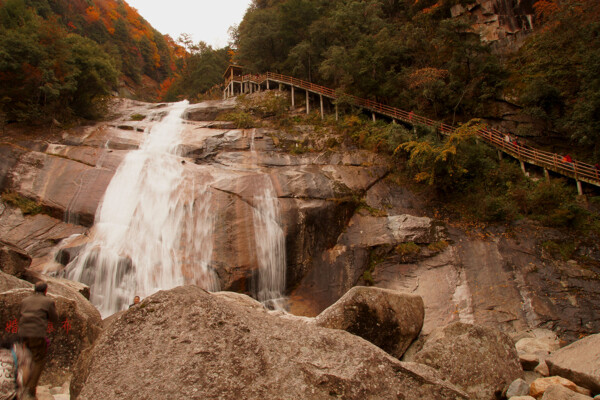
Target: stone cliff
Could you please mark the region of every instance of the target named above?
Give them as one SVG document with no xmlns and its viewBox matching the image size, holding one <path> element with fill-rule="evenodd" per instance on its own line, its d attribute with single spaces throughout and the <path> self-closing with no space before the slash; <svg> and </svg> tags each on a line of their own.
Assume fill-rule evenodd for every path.
<svg viewBox="0 0 600 400">
<path fill-rule="evenodd" d="M 371 285 L 421 295 L 425 309 L 424 333 L 454 321 L 477 323 L 513 333 L 537 327 L 552 329 L 568 340 L 600 330 L 600 276 L 594 260 L 599 258 L 590 248 L 590 263 L 556 260 L 544 252 L 543 241 L 561 239 L 560 231 L 542 229 L 529 223 L 469 233 L 434 218 L 421 205 L 420 198 L 388 177 L 388 159 L 353 147 L 345 138 L 299 125 L 288 132 L 274 128 L 234 129 L 230 123 L 214 121 L 215 116 L 236 106 L 234 101 L 201 103 L 189 108 L 179 155 L 185 173 L 205 181 L 211 194 L 211 212 L 214 217 L 211 269 L 215 271 L 221 289 L 251 294 L 259 270 L 253 220 L 258 188 L 266 178 L 273 186 L 280 211 L 287 263 L 285 291 L 292 314 L 316 316 L 356 285 Z M 27 214 L 4 197 L 0 207 L 0 239 L 32 257 L 31 271 L 60 273 L 77 256 L 93 234 L 92 224 L 108 183 L 126 154 L 139 147 L 154 119 L 132 120 L 132 115 L 161 114 L 161 105 L 122 101 L 116 120 L 65 132 L 50 143 L 8 137 L 0 147 L 5 156 L 0 167 L 1 190 L 39 205 L 43 213 Z M 312 143 L 314 151 L 288 151 Z M 124 253 L 124 267 L 135 268 Z"/>
</svg>

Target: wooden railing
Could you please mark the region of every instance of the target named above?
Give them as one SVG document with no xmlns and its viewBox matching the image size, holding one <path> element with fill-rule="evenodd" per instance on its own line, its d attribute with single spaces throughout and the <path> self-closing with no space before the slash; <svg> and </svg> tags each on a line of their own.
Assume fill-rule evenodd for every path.
<svg viewBox="0 0 600 400">
<path fill-rule="evenodd" d="M 488 143 L 502 151 L 522 161 L 548 169 L 565 176 L 600 186 L 600 171 L 593 165 L 577 161 L 567 162 L 563 161 L 563 157 L 557 154 L 537 149 L 517 143 L 509 134 L 501 132 L 495 129 L 484 127 L 477 132 L 478 136 Z M 434 127 L 440 132 L 447 135 L 453 133 L 456 128 L 450 125 L 393 107 L 370 100 L 344 94 L 344 98 L 352 104 L 391 118 L 403 121 L 410 124 L 419 124 Z M 290 85 L 333 99 L 338 99 L 339 95 L 335 90 L 296 78 L 274 73 L 268 72 L 262 75 L 245 75 L 241 77 L 234 77 L 233 80 L 237 82 L 251 82 L 261 85 L 267 80 Z M 225 84 L 228 85 L 231 81 L 230 77 Z"/>
</svg>

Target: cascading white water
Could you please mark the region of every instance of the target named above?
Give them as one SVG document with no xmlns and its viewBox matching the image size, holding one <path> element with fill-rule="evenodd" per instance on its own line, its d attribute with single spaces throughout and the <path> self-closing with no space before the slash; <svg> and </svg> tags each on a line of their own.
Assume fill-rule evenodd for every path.
<svg viewBox="0 0 600 400">
<path fill-rule="evenodd" d="M 183 122 L 181 117 L 189 103 L 185 101 L 173 105 L 164 119 L 153 126 L 139 150 L 128 153 L 116 172 L 107 189 L 91 233 L 92 240 L 74 261 L 66 267 L 67 278 L 88 284 L 91 288 L 91 300 L 99 309 L 104 317 L 127 307 L 135 295 L 146 297 L 159 290 L 167 289 L 184 284 L 197 284 L 211 291 L 219 290 L 218 280 L 214 271 L 209 268 L 212 255 L 212 237 L 213 221 L 209 207 L 211 196 L 207 186 L 210 179 L 199 182 L 201 175 L 198 171 L 191 173 L 176 154 Z"/>
<path fill-rule="evenodd" d="M 279 309 L 285 309 L 285 299 L 283 295 L 285 288 L 286 270 L 285 241 L 283 231 L 279 224 L 280 218 L 278 200 L 275 196 L 270 179 L 265 174 L 264 194 L 254 197 L 254 223 L 256 250 L 259 267 L 258 281 L 253 290 L 256 298 L 270 308 Z"/>
<path fill-rule="evenodd" d="M 272 183 L 268 175 L 263 175 L 264 179 L 262 194 L 254 196 L 254 204 L 253 215 L 256 250 L 258 265 L 258 281 L 254 283 L 253 294 L 257 299 L 269 308 L 283 310 L 286 306 L 286 300 L 283 294 L 285 290 L 286 271 L 285 238 L 280 223 L 279 203 L 274 191 Z M 252 165 L 257 166 L 258 158 L 254 145 L 255 134 L 253 129 L 250 145 Z"/>
</svg>

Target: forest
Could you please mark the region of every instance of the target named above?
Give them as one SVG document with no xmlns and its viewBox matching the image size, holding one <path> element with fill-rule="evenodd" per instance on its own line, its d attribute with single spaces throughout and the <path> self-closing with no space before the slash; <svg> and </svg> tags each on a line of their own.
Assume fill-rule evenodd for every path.
<svg viewBox="0 0 600 400">
<path fill-rule="evenodd" d="M 219 95 L 223 72 L 229 63 L 241 64 L 251 73 L 278 72 L 415 112 L 451 124 L 466 122 L 473 118 L 498 118 L 497 104 L 509 103 L 525 117 L 536 121 L 534 128 L 521 128 L 516 134 L 525 137 L 537 137 L 572 148 L 579 158 L 594 163 L 600 159 L 600 16 L 600 3 L 595 0 L 534 0 L 535 28 L 516 52 L 497 52 L 480 38 L 469 16 L 452 17 L 452 6 L 470 7 L 472 0 L 253 0 L 240 24 L 231 28 L 230 46 L 216 50 L 204 42 L 194 43 L 187 34 L 174 39 L 155 30 L 124 0 L 0 0 L 0 122 L 64 120 L 75 117 L 96 118 L 102 115 L 106 100 L 113 94 L 151 101 L 172 101 L 184 98 L 194 101 Z"/>
<path fill-rule="evenodd" d="M 539 122 L 537 130 L 514 132 L 522 136 L 542 135 L 580 148 L 581 157 L 598 161 L 600 148 L 600 81 L 597 72 L 600 68 L 600 3 L 594 0 L 537 0 L 533 5 L 535 12 L 535 28 L 518 50 L 501 55 L 481 40 L 468 16 L 452 18 L 451 8 L 459 4 L 464 6 L 476 2 L 467 0 L 255 0 L 233 35 L 237 62 L 255 72 L 273 71 L 343 90 L 347 93 L 371 99 L 453 124 L 477 117 L 493 116 L 495 103 L 507 101 L 519 107 L 523 114 Z"/>
<path fill-rule="evenodd" d="M 222 72 L 230 60 L 226 49 L 215 50 L 203 43 L 193 44 L 184 36 L 176 40 L 157 31 L 123 0 L 0 0 L 0 125 L 13 122 L 45 123 L 52 120 L 65 122 L 78 118 L 94 119 L 103 116 L 109 97 L 117 95 L 148 101 L 173 100 L 184 96 L 190 98 L 208 90 L 220 81 Z"/>
</svg>

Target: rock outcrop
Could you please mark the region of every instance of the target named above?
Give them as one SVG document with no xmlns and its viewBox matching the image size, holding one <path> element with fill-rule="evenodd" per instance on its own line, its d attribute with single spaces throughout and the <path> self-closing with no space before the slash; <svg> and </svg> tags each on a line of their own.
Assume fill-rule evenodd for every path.
<svg viewBox="0 0 600 400">
<path fill-rule="evenodd" d="M 600 334 L 595 334 L 584 338 L 554 352 L 546 360 L 551 374 L 560 376 L 568 379 L 580 386 L 587 388 L 596 394 L 600 394 Z"/>
<path fill-rule="evenodd" d="M 341 329 L 366 339 L 396 358 L 400 359 L 408 347 L 417 337 L 423 325 L 424 313 L 423 299 L 418 296 L 384 289 L 363 287 L 355 287 L 350 290 L 339 300 L 316 317 L 315 321 L 318 326 L 335 329 Z"/>
<path fill-rule="evenodd" d="M 379 398 L 430 399 L 467 399 L 466 395 L 440 379 L 426 366 L 400 362 L 364 340 L 343 331 L 327 329 L 297 321 L 279 318 L 236 298 L 226 299 L 206 292 L 196 286 L 185 286 L 157 293 L 128 310 L 106 329 L 91 350 L 80 358 L 71 386 L 71 398 L 84 399 L 110 398 L 129 399 L 170 399 L 193 398 L 250 399 L 281 398 L 323 399 L 337 397 L 349 399 Z"/>
<path fill-rule="evenodd" d="M 524 377 L 513 341 L 506 335 L 496 330 L 479 326 L 461 323 L 454 323 L 447 326 L 434 330 L 427 339 L 423 347 L 415 356 L 413 360 L 432 367 L 440 372 L 446 379 L 467 392 L 472 399 L 485 400 L 493 400 L 499 397 L 507 386 L 516 379 Z"/>
<path fill-rule="evenodd" d="M 14 246 L 0 241 L 0 270 L 15 277 L 22 278 L 25 272 L 25 270 L 31 263 L 31 257 L 26 253 Z"/>
</svg>

